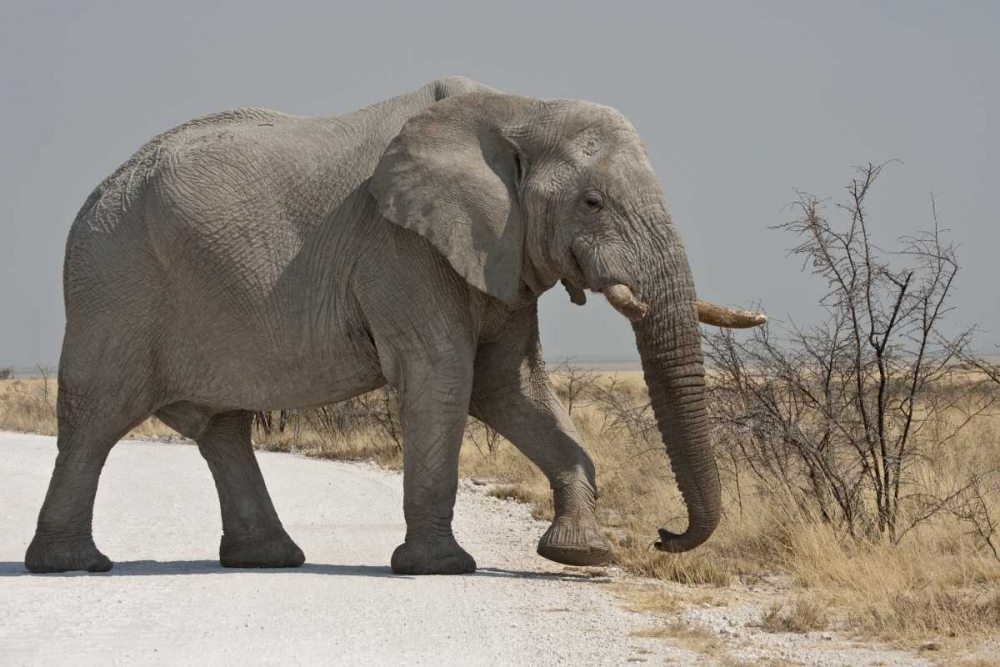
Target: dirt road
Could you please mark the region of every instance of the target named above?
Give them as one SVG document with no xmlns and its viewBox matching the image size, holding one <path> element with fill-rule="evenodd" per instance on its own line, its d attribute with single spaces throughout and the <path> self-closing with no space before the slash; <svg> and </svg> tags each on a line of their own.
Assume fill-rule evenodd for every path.
<svg viewBox="0 0 1000 667">
<path fill-rule="evenodd" d="M 622 610 L 603 580 L 568 571 L 533 554 L 544 524 L 531 520 L 526 509 L 465 487 L 457 500 L 455 529 L 459 540 L 477 559 L 480 570 L 472 576 L 397 578 L 388 568 L 389 555 L 404 535 L 401 477 L 367 465 L 311 460 L 285 454 L 257 454 L 272 496 L 287 530 L 307 554 L 307 565 L 295 570 L 255 571 L 222 569 L 216 560 L 221 524 L 214 487 L 207 467 L 194 446 L 144 442 L 121 442 L 112 452 L 98 492 L 94 529 L 97 545 L 117 563 L 108 574 L 29 575 L 21 564 L 46 487 L 56 451 L 54 438 L 0 432 L 0 665 L 37 664 L 514 665 L 620 665 L 633 662 L 699 664 L 702 658 L 664 642 L 633 637 L 633 632 L 656 625 L 652 618 Z"/>
</svg>

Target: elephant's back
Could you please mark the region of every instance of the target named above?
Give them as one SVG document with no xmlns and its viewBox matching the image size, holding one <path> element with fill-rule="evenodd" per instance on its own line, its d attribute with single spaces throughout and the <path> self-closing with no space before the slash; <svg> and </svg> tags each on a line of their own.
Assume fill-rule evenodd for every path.
<svg viewBox="0 0 1000 667">
<path fill-rule="evenodd" d="M 267 205 L 280 196 L 291 210 L 308 201 L 314 210 L 293 210 L 298 226 L 316 222 L 318 217 L 349 198 L 370 177 L 385 147 L 408 119 L 444 97 L 491 88 L 461 77 L 445 77 L 421 88 L 339 116 L 304 117 L 261 108 L 239 108 L 198 117 L 155 136 L 95 188 L 75 218 L 67 248 L 67 259 L 74 246 L 88 237 L 113 233 L 128 234 L 122 226 L 136 226 L 135 232 L 147 230 L 158 221 L 145 215 L 165 203 L 192 209 L 189 223 L 226 219 L 226 206 L 241 198 L 242 205 Z"/>
<path fill-rule="evenodd" d="M 303 253 L 319 264 L 322 247 L 337 246 L 343 253 L 357 219 L 369 215 L 365 185 L 385 146 L 407 118 L 434 101 L 426 92 L 386 101 L 339 117 L 304 117 L 258 108 L 235 109 L 197 118 L 154 137 L 96 187 L 76 216 L 67 240 L 64 268 L 64 289 L 67 311 L 85 310 L 96 300 L 104 300 L 107 285 L 136 284 L 135 290 L 156 291 L 157 300 L 167 305 L 188 286 L 211 290 L 229 302 L 263 302 L 294 263 L 309 263 Z"/>
<path fill-rule="evenodd" d="M 155 173 L 164 148 L 173 145 L 182 145 L 191 139 L 204 135 L 205 131 L 220 130 L 230 127 L 249 124 L 273 122 L 280 118 L 293 118 L 285 114 L 264 109 L 246 108 L 223 111 L 196 118 L 157 135 L 145 144 L 125 162 L 94 189 L 76 216 L 72 227 L 82 227 L 84 231 L 111 231 L 122 219 L 122 214 L 130 210 L 141 197 L 151 175 Z"/>
</svg>

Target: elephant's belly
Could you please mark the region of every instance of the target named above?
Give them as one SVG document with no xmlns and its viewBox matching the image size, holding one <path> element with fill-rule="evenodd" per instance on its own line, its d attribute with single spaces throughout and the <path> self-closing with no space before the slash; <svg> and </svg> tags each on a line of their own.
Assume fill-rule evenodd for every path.
<svg viewBox="0 0 1000 667">
<path fill-rule="evenodd" d="M 259 411 L 306 408 L 336 403 L 383 386 L 386 382 L 377 366 L 373 368 L 353 360 L 328 360 L 324 363 L 285 369 L 281 372 L 255 378 L 239 394 L 240 408 Z"/>
<path fill-rule="evenodd" d="M 321 345 L 293 344 L 287 339 L 276 342 L 271 336 L 256 336 L 248 330 L 245 335 L 230 345 L 218 344 L 171 345 L 160 360 L 160 369 L 169 394 L 175 400 L 183 400 L 220 410 L 243 409 L 259 411 L 310 407 L 338 402 L 379 387 L 385 383 L 374 347 L 366 336 L 335 335 L 327 337 Z"/>
</svg>

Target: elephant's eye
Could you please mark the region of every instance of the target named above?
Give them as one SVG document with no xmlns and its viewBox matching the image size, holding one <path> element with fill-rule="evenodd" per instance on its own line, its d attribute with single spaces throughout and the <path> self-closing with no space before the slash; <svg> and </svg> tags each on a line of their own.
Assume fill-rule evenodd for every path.
<svg viewBox="0 0 1000 667">
<path fill-rule="evenodd" d="M 584 202 L 591 211 L 599 211 L 603 206 L 603 198 L 600 193 L 593 191 L 585 193 Z"/>
</svg>

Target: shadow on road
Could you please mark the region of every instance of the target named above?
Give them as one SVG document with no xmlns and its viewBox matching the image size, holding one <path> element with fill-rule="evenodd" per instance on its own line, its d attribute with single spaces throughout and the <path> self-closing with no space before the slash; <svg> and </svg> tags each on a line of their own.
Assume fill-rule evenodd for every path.
<svg viewBox="0 0 1000 667">
<path fill-rule="evenodd" d="M 394 574 L 388 566 L 346 565 L 307 563 L 297 568 L 259 569 L 249 568 L 224 568 L 216 560 L 179 560 L 171 561 L 140 560 L 116 562 L 112 571 L 104 573 L 71 572 L 34 575 L 25 569 L 23 562 L 0 561 L 0 577 L 42 576 L 47 577 L 75 577 L 88 576 L 111 577 L 187 575 L 208 574 L 240 574 L 248 571 L 257 574 L 313 574 L 343 576 L 412 579 L 412 576 Z M 509 579 L 530 579 L 554 581 L 603 583 L 610 580 L 606 577 L 598 576 L 585 572 L 540 572 L 508 570 L 488 567 L 478 569 L 473 577 Z"/>
<path fill-rule="evenodd" d="M 265 569 L 223 568 L 218 561 L 210 560 L 167 561 L 141 560 L 116 562 L 113 569 L 106 573 L 71 572 L 34 575 L 25 569 L 23 562 L 0 562 L 0 577 L 38 576 L 57 577 L 97 576 L 101 577 L 134 576 L 188 575 L 197 574 L 238 574 L 249 571 L 258 574 L 289 574 L 293 573 L 364 577 L 411 578 L 401 575 L 395 575 L 388 566 L 348 565 L 320 564 L 307 563 L 297 568 Z"/>
</svg>

